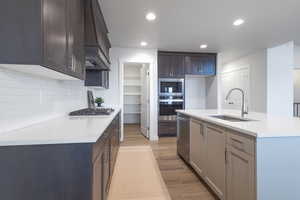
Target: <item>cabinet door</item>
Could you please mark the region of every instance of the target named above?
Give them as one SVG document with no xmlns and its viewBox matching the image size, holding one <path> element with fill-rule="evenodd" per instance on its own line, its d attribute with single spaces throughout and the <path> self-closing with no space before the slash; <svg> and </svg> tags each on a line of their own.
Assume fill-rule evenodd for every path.
<svg viewBox="0 0 300 200">
<path fill-rule="evenodd" d="M 166 78 L 171 76 L 171 56 L 169 55 L 163 54 L 159 54 L 158 57 L 158 73 L 160 78 Z"/>
<path fill-rule="evenodd" d="M 208 55 L 204 57 L 202 61 L 203 62 L 202 66 L 203 70 L 203 75 L 216 75 L 216 55 Z"/>
<path fill-rule="evenodd" d="M 203 57 L 201 56 L 192 55 L 190 56 L 185 56 L 185 64 L 186 74 L 197 75 L 202 75 L 204 71 L 203 61 Z"/>
<path fill-rule="evenodd" d="M 184 56 L 180 55 L 172 55 L 171 58 L 171 65 L 170 67 L 171 77 L 178 78 L 184 78 L 185 73 L 184 66 Z"/>
<path fill-rule="evenodd" d="M 230 146 L 227 149 L 227 200 L 256 200 L 255 193 L 255 177 L 254 156 L 249 155 Z"/>
<path fill-rule="evenodd" d="M 162 78 L 183 78 L 185 74 L 184 67 L 184 56 L 176 54 L 168 53 L 159 53 L 158 56 L 158 67 L 159 77 Z"/>
<path fill-rule="evenodd" d="M 103 154 L 102 154 L 100 155 L 99 155 L 93 164 L 93 177 L 92 194 L 92 200 L 103 200 L 104 195 L 103 194 L 103 158 Z"/>
<path fill-rule="evenodd" d="M 207 54 L 201 55 L 196 54 L 194 55 L 189 55 L 185 56 L 185 69 L 186 74 L 195 75 L 215 75 L 216 71 L 216 59 L 215 55 L 205 55 Z"/>
<path fill-rule="evenodd" d="M 104 154 L 104 158 L 103 175 L 103 192 L 106 200 L 106 197 L 108 192 L 110 181 L 111 174 L 110 173 L 110 165 L 111 147 L 111 143 L 110 132 L 106 139 Z"/>
<path fill-rule="evenodd" d="M 190 163 L 191 165 L 196 171 L 200 176 L 204 177 L 204 173 L 206 160 L 206 146 L 205 137 L 204 124 L 198 121 L 192 120 L 190 122 Z"/>
<path fill-rule="evenodd" d="M 84 79 L 85 71 L 85 63 L 84 40 L 84 5 L 83 0 L 68 0 L 68 12 L 69 10 L 68 19 L 68 71 L 76 76 L 81 79 Z"/>
<path fill-rule="evenodd" d="M 67 4 L 67 0 L 43 0 L 43 24 L 44 42 L 43 46 L 44 50 L 43 54 L 43 63 L 48 67 L 60 72 L 67 73 L 67 17 L 68 13 Z"/>
<path fill-rule="evenodd" d="M 117 151 L 116 150 L 116 128 L 115 126 L 116 120 L 114 120 L 111 125 L 112 126 L 111 139 L 111 151 L 110 166 L 110 170 L 111 178 L 113 174 L 116 156 Z"/>
<path fill-rule="evenodd" d="M 217 127 L 208 125 L 206 128 L 206 146 L 207 154 L 206 165 L 207 167 L 205 173 L 207 182 L 210 186 L 215 192 L 220 199 L 225 199 L 225 164 L 226 142 L 226 137 L 225 132 L 221 129 Z"/>
</svg>

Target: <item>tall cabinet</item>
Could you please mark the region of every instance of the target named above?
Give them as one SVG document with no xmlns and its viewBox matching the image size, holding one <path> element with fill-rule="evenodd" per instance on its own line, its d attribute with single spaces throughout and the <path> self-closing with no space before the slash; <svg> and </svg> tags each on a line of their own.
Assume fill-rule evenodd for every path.
<svg viewBox="0 0 300 200">
<path fill-rule="evenodd" d="M 205 77 L 214 76 L 216 75 L 216 71 L 217 53 L 204 53 L 182 52 L 158 51 L 158 79 L 185 79 L 186 75 L 193 75 Z M 175 109 L 183 109 L 185 106 L 186 92 L 184 92 L 183 103 L 176 107 L 174 102 L 174 104 L 167 105 L 170 109 L 162 114 L 159 109 L 159 119 L 158 126 L 159 136 L 174 136 L 178 135 L 177 130 L 173 127 L 175 127 L 175 123 L 172 119 L 173 115 Z M 158 97 L 158 99 L 167 100 L 172 100 L 174 96 L 170 95 L 168 98 L 161 96 Z M 161 84 L 160 80 L 158 84 Z"/>
</svg>

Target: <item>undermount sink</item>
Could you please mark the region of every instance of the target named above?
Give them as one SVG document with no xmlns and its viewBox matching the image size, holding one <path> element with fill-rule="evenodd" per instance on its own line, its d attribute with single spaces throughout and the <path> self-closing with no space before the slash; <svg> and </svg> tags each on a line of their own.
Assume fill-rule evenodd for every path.
<svg viewBox="0 0 300 200">
<path fill-rule="evenodd" d="M 256 121 L 254 120 L 245 118 L 241 118 L 225 115 L 213 115 L 209 117 L 217 118 L 219 119 L 228 121 L 233 122 L 243 122 L 252 121 Z"/>
</svg>

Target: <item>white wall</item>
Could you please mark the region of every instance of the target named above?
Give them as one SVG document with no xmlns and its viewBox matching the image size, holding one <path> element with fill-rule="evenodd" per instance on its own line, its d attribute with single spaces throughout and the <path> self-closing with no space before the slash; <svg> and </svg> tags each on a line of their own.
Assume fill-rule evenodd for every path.
<svg viewBox="0 0 300 200">
<path fill-rule="evenodd" d="M 220 77 L 223 72 L 228 72 L 240 69 L 245 67 L 249 68 L 249 89 L 248 93 L 249 111 L 256 112 L 266 112 L 267 108 L 266 102 L 267 84 L 267 76 L 266 72 L 267 66 L 267 53 L 265 49 L 263 50 L 259 50 L 249 55 L 240 58 L 235 60 L 228 63 L 220 63 L 218 71 L 219 87 L 219 97 L 221 97 L 219 104 L 221 106 L 224 101 L 224 96 L 222 99 L 222 82 Z M 239 88 L 239 82 L 234 86 Z"/>
<path fill-rule="evenodd" d="M 186 76 L 185 79 L 185 109 L 205 109 L 206 107 L 206 82 L 204 77 L 200 77 Z"/>
<path fill-rule="evenodd" d="M 293 116 L 293 79 L 294 57 L 294 42 L 290 42 L 285 44 L 271 48 L 267 50 L 267 105 L 267 111 L 269 114 L 278 115 Z"/>
<path fill-rule="evenodd" d="M 158 86 L 157 75 L 157 49 L 143 49 L 127 48 L 123 48 L 113 47 L 110 52 L 111 61 L 112 63 L 110 77 L 110 88 L 107 90 L 94 90 L 95 96 L 99 96 L 104 97 L 106 104 L 119 106 L 123 108 L 123 79 L 121 78 L 123 74 L 123 64 L 128 62 L 139 63 L 150 63 L 150 110 L 150 140 L 158 140 L 157 126 L 158 120 L 157 112 L 158 114 L 157 97 L 157 90 Z M 122 128 L 122 140 L 123 138 L 123 126 Z M 122 118 L 123 121 L 123 115 Z"/>
<path fill-rule="evenodd" d="M 217 76 L 212 76 L 214 77 L 209 77 L 205 78 L 206 94 L 206 109 L 217 109 L 218 107 L 218 80 Z"/>
<path fill-rule="evenodd" d="M 295 68 L 298 68 L 299 70 L 300 66 L 300 46 L 298 45 L 294 45 L 294 60 Z"/>
<path fill-rule="evenodd" d="M 6 131 L 23 127 L 62 115 L 64 115 L 74 110 L 86 107 L 87 103 L 86 90 L 83 81 L 62 81 L 40 77 L 10 70 L 4 68 L 0 68 L 0 112 L 1 110 L 0 119 L 0 134 Z"/>
<path fill-rule="evenodd" d="M 241 110 L 242 103 L 241 92 L 237 91 L 233 91 L 230 96 L 227 102 L 225 99 L 229 91 L 234 88 L 239 88 L 243 90 L 245 95 L 245 105 L 250 108 L 251 102 L 250 86 L 249 73 L 249 66 L 245 65 L 247 66 L 239 66 L 241 67 L 236 69 L 232 69 L 229 71 L 224 71 L 218 76 L 220 76 L 221 86 L 222 91 L 221 92 L 221 99 L 223 99 L 222 103 L 221 105 L 223 109 L 236 109 Z"/>
</svg>

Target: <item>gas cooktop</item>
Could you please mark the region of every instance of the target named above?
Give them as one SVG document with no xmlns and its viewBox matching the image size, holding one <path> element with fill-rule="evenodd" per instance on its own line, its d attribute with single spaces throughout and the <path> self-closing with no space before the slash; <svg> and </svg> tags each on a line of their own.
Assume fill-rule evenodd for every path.
<svg viewBox="0 0 300 200">
<path fill-rule="evenodd" d="M 86 109 L 82 109 L 69 113 L 69 116 L 88 116 L 105 115 L 110 115 L 113 111 L 114 113 L 114 109 L 110 108 L 94 108 L 96 109 L 90 108 L 84 108 Z"/>
</svg>

